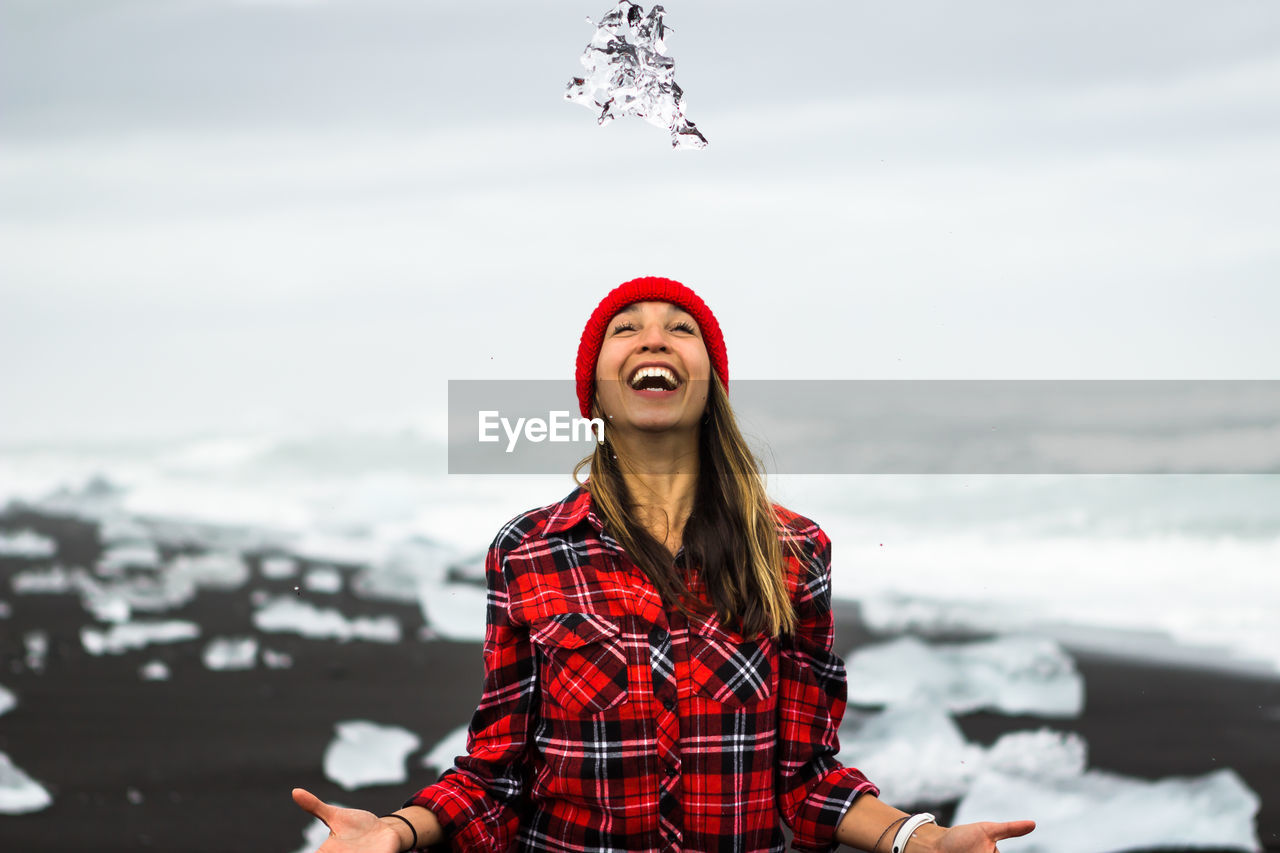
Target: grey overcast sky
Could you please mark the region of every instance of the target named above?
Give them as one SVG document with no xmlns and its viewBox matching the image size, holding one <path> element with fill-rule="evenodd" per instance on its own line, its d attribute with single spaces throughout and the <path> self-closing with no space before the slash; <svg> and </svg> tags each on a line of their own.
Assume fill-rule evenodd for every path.
<svg viewBox="0 0 1280 853">
<path fill-rule="evenodd" d="M 679 277 L 704 295 L 724 326 L 733 376 L 758 378 L 1280 378 L 1280 2 L 1203 2 L 787 2 L 668 0 L 669 47 L 690 116 L 712 143 L 705 151 L 671 151 L 665 132 L 632 118 L 598 129 L 590 112 L 561 99 L 606 0 L 314 0 L 0 0 L 0 440 L 142 436 L 276 426 L 393 423 L 442 411 L 446 379 L 567 377 L 584 319 L 608 287 L 641 273 Z"/>
</svg>

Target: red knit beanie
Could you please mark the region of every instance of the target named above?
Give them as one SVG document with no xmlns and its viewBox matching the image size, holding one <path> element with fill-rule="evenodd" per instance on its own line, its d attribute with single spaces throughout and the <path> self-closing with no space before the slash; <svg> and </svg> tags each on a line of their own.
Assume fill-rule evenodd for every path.
<svg viewBox="0 0 1280 853">
<path fill-rule="evenodd" d="M 688 312 L 696 320 L 709 356 L 712 368 L 727 388 L 728 381 L 727 356 L 721 331 L 714 315 L 699 296 L 680 282 L 660 277 L 642 277 L 623 283 L 607 294 L 595 309 L 587 323 L 581 338 L 576 361 L 576 386 L 582 417 L 588 417 L 594 384 L 596 365 L 607 325 L 616 313 L 630 304 L 645 301 L 659 301 L 674 304 Z"/>
</svg>

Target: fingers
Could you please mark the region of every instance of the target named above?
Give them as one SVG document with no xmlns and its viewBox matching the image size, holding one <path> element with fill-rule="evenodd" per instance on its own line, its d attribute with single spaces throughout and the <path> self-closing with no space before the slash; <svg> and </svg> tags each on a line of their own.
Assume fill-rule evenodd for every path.
<svg viewBox="0 0 1280 853">
<path fill-rule="evenodd" d="M 986 828 L 992 840 L 998 840 L 1023 836 L 1028 834 L 1034 830 L 1036 825 L 1034 821 L 1028 820 L 1000 823 L 988 823 Z"/>
<path fill-rule="evenodd" d="M 305 789 L 293 788 L 291 794 L 293 799 L 301 808 L 328 824 L 327 815 L 335 808 L 325 803 Z"/>
</svg>

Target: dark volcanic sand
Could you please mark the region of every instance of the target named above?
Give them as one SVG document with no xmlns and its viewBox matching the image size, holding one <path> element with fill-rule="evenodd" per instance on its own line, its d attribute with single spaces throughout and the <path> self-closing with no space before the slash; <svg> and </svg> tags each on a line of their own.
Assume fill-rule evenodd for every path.
<svg viewBox="0 0 1280 853">
<path fill-rule="evenodd" d="M 251 590 L 289 591 L 290 582 L 267 582 L 256 575 L 243 590 L 202 593 L 191 605 L 164 615 L 200 624 L 201 639 L 95 658 L 82 651 L 79 627 L 94 624 L 73 595 L 12 595 L 8 580 L 14 571 L 49 562 L 0 558 L 0 596 L 13 610 L 0 624 L 0 682 L 18 697 L 18 707 L 0 718 L 0 750 L 51 792 L 54 805 L 31 815 L 0 816 L 0 851 L 128 851 L 147 850 L 290 853 L 299 847 L 310 818 L 293 805 L 288 791 L 300 785 L 331 801 L 385 813 L 434 776 L 419 763 L 438 738 L 469 719 L 481 692 L 481 657 L 479 644 L 418 641 L 421 618 L 417 607 L 364 601 L 346 594 L 307 597 L 350 615 L 393 613 L 401 622 L 406 640 L 396 644 L 314 641 L 287 635 L 259 635 L 262 646 L 293 655 L 291 669 L 217 673 L 204 668 L 199 655 L 209 638 L 251 634 Z M 1201 774 L 1223 766 L 1234 768 L 1263 799 L 1258 832 L 1268 850 L 1280 851 L 1280 681 L 1075 654 L 1086 684 L 1087 704 L 1083 717 L 1071 721 L 975 714 L 958 719 L 968 737 L 987 744 L 1004 732 L 1047 725 L 1080 733 L 1089 743 L 1089 766 L 1147 778 Z M 320 763 L 338 720 L 363 719 L 406 727 L 423 737 L 422 749 L 409 757 L 409 782 L 348 792 L 324 777 Z M 0 529 L 32 528 L 58 539 L 62 564 L 91 566 L 98 556 L 94 526 L 68 519 L 0 515 Z M 871 639 L 851 605 L 838 607 L 837 648 L 844 651 Z M 25 667 L 22 634 L 37 629 L 49 632 L 51 649 L 43 673 Z M 159 658 L 171 666 L 169 681 L 143 682 L 137 672 L 143 662 Z"/>
</svg>

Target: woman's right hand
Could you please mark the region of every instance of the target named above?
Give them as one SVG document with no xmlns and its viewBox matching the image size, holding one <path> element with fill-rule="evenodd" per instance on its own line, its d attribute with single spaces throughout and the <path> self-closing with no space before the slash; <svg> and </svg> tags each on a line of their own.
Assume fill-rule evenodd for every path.
<svg viewBox="0 0 1280 853">
<path fill-rule="evenodd" d="M 329 827 L 330 837 L 317 849 L 316 853 L 401 853 L 401 839 L 395 828 L 372 813 L 364 810 L 342 808 L 328 804 L 304 789 L 296 788 L 292 790 L 292 798 L 301 808 L 322 821 Z"/>
</svg>

